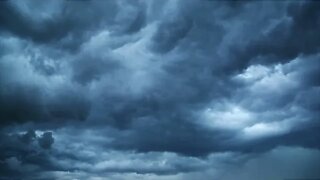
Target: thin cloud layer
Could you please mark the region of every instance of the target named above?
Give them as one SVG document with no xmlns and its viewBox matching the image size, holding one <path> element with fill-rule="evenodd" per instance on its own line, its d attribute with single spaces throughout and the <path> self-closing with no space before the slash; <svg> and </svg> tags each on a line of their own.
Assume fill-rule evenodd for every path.
<svg viewBox="0 0 320 180">
<path fill-rule="evenodd" d="M 26 2 L 13 0 L 0 2 L 0 166 L 0 179 L 100 179 L 209 179 L 257 179 L 257 174 L 269 179 L 298 178 L 320 178 L 317 172 L 320 143 L 319 128 L 320 92 L 320 63 L 319 59 L 320 3 L 313 1 L 279 2 L 171 0 L 163 1 L 126 0 L 112 1 L 44 1 L 37 0 Z M 270 170 L 280 162 L 285 166 L 296 164 L 290 168 L 279 168 L 279 172 Z M 283 170 L 294 173 L 283 174 Z M 292 157 L 302 157 L 292 161 Z"/>
</svg>

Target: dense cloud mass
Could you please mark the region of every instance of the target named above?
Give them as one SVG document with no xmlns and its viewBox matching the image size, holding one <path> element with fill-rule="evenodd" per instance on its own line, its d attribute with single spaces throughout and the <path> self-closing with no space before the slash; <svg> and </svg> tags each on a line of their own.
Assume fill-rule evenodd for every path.
<svg viewBox="0 0 320 180">
<path fill-rule="evenodd" d="M 8 0 L 0 2 L 0 179 L 153 179 L 158 180 L 219 179 L 234 180 L 320 178 L 320 120 L 320 1 L 235 1 L 185 0 L 52 0 L 34 0 L 28 1 Z"/>
</svg>

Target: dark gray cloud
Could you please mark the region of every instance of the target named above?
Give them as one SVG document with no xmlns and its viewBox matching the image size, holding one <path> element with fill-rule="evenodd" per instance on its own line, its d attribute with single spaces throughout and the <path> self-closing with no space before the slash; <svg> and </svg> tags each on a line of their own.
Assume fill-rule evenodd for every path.
<svg viewBox="0 0 320 180">
<path fill-rule="evenodd" d="M 1 167 L 0 169 L 1 179 L 11 179 L 13 178 L 20 179 L 27 175 L 28 175 L 28 178 L 32 178 L 32 174 L 37 171 L 43 171 L 47 170 L 60 169 L 55 163 L 50 160 L 51 147 L 54 141 L 52 136 L 52 132 L 37 133 L 33 130 L 28 130 L 30 131 L 15 134 L 1 133 L 0 137 L 1 143 L 0 147 L 1 153 L 0 159 Z"/>
<path fill-rule="evenodd" d="M 319 39 L 318 33 L 320 26 L 319 21 L 319 12 L 320 4 L 311 2 L 303 2 L 289 3 L 282 17 L 274 22 L 271 28 L 266 31 L 263 35 L 253 39 L 250 43 L 245 46 L 239 53 L 235 52 L 239 59 L 246 62 L 255 61 L 263 64 L 267 63 L 284 62 L 289 61 L 299 55 L 310 55 L 319 52 L 320 43 L 315 39 Z"/>
<path fill-rule="evenodd" d="M 314 1 L 279 2 L 267 1 L 256 2 L 250 1 L 200 1 L 196 0 L 140 1 L 121 0 L 117 1 L 44 1 L 37 0 L 26 2 L 12 0 L 0 2 L 0 124 L 1 178 L 75 179 L 88 179 L 92 177 L 108 177 L 112 179 L 162 179 L 185 179 L 188 175 L 195 179 L 204 179 L 203 173 L 214 179 L 222 177 L 225 170 L 229 169 L 243 179 L 255 179 L 254 165 L 263 162 L 266 176 L 272 179 L 287 178 L 282 173 L 270 176 L 272 157 L 291 150 L 302 156 L 319 157 L 319 77 L 319 49 L 320 5 Z M 291 175 L 295 178 L 317 176 L 313 168 L 307 167 L 308 162 L 299 160 L 294 169 L 307 168 Z M 308 159 L 309 163 L 319 166 L 314 160 Z M 240 165 L 246 165 L 241 174 Z M 213 173 L 212 166 L 219 168 Z M 231 180 L 235 176 L 226 176 Z M 289 161 L 285 158 L 278 161 Z"/>
<path fill-rule="evenodd" d="M 173 22 L 163 22 L 158 29 L 154 37 L 153 38 L 154 43 L 155 43 L 153 48 L 155 51 L 162 52 L 167 52 L 173 49 L 179 42 L 181 40 L 185 38 L 192 27 L 192 20 L 190 20 L 186 18 L 182 18 L 177 20 L 173 20 Z"/>
<path fill-rule="evenodd" d="M 54 138 L 52 136 L 52 132 L 45 132 L 38 140 L 39 145 L 43 148 L 45 149 L 49 149 L 52 145 L 54 142 Z"/>
<path fill-rule="evenodd" d="M 86 7 L 94 4 L 87 2 L 76 2 L 60 1 L 45 3 L 40 1 L 36 1 L 19 5 L 18 1 L 7 1 L 2 3 L 1 8 L 1 29 L 5 32 L 12 33 L 23 38 L 27 38 L 40 43 L 56 43 L 65 48 L 77 48 L 81 44 L 82 40 L 90 30 L 97 28 L 104 23 L 110 22 L 113 14 L 115 14 L 117 7 L 114 2 L 96 2 L 97 6 L 91 10 L 86 8 Z M 108 8 L 108 12 L 101 8 L 106 5 Z M 79 12 L 85 13 L 85 16 L 79 16 Z M 32 12 L 35 7 L 39 8 L 39 10 Z M 52 5 L 52 9 L 48 8 Z"/>
<path fill-rule="evenodd" d="M 10 125 L 18 123 L 33 122 L 40 122 L 44 123 L 52 121 L 60 122 L 66 120 L 82 120 L 86 119 L 90 110 L 90 104 L 83 98 L 79 95 L 75 94 L 71 91 L 57 90 L 57 94 L 52 97 L 47 99 L 43 97 L 47 95 L 37 87 L 30 87 L 21 85 L 9 84 L 4 84 L 3 85 L 6 87 L 1 89 L 1 99 L 0 97 L 1 106 L 0 115 L 2 120 L 1 123 L 3 125 Z"/>
</svg>

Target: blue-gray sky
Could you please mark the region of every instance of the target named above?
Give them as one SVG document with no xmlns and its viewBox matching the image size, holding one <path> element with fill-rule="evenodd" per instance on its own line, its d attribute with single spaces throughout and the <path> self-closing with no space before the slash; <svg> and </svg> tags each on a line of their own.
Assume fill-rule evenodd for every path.
<svg viewBox="0 0 320 180">
<path fill-rule="evenodd" d="M 0 2 L 0 179 L 50 180 L 55 179 L 136 179 L 173 180 L 196 179 L 257 180 L 304 178 L 320 178 L 320 74 L 320 1 L 251 1 L 165 0 L 34 0 L 27 1 L 7 0 Z"/>
</svg>

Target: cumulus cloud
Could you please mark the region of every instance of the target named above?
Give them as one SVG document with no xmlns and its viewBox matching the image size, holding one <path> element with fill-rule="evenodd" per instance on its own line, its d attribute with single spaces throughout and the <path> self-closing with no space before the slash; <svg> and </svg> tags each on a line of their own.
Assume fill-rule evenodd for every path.
<svg viewBox="0 0 320 180">
<path fill-rule="evenodd" d="M 319 78 L 319 27 L 319 3 L 312 1 L 257 2 L 180 0 L 159 1 L 155 0 L 83 1 L 39 1 L 21 2 L 16 0 L 0 1 L 0 136 L 1 178 L 75 179 L 84 179 L 108 177 L 112 179 L 187 179 L 208 179 L 204 176 L 214 179 L 233 179 L 237 176 L 243 179 L 257 179 L 255 171 L 262 171 L 266 179 L 313 177 L 318 176 L 307 162 L 319 166 L 315 161 L 319 156 Z M 273 177 L 271 162 L 298 163 L 292 169 L 297 171 L 287 176 L 277 171 Z M 292 156 L 300 156 L 305 158 L 290 162 Z M 258 163 L 264 163 L 261 169 L 254 168 Z M 222 173 L 232 171 L 235 176 Z"/>
</svg>

